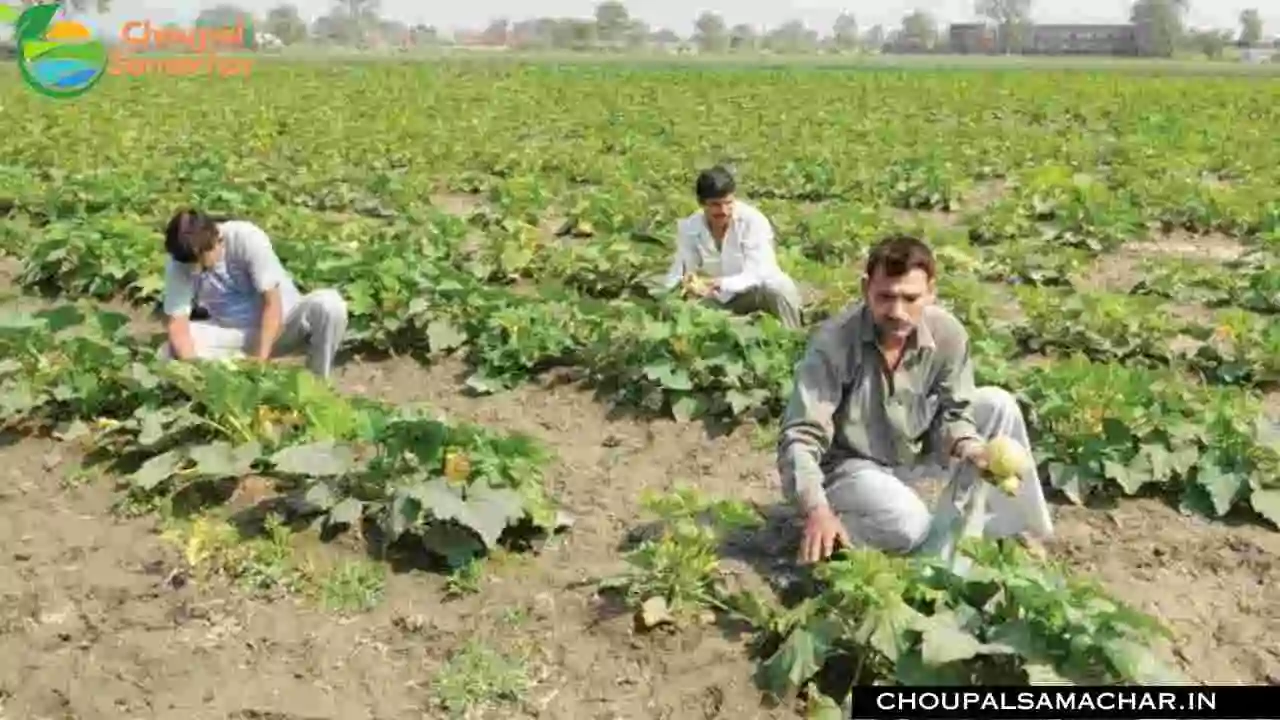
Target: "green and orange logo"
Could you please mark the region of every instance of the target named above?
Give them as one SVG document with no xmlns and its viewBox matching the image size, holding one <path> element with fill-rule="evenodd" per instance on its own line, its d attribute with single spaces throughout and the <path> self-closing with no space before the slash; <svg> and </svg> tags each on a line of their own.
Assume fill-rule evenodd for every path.
<svg viewBox="0 0 1280 720">
<path fill-rule="evenodd" d="M 104 43 L 94 37 L 88 28 L 75 21 L 56 18 L 60 7 L 56 2 L 29 6 L 23 10 L 0 4 L 0 20 L 13 26 L 21 77 L 31 88 L 44 95 L 56 98 L 69 98 L 81 95 L 93 88 L 106 72 L 108 64 L 108 52 Z"/>
</svg>

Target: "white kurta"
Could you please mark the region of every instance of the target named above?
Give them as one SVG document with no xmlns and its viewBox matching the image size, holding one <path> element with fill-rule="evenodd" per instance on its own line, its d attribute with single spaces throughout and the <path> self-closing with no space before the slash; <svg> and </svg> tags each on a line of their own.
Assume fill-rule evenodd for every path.
<svg viewBox="0 0 1280 720">
<path fill-rule="evenodd" d="M 720 280 L 720 289 L 714 298 L 721 303 L 729 302 L 734 296 L 757 287 L 769 281 L 786 278 L 776 259 L 773 230 L 770 222 L 757 208 L 741 201 L 735 201 L 729 227 L 725 235 L 722 248 L 718 250 L 703 212 L 695 213 L 679 221 L 676 254 L 665 278 L 664 285 L 668 290 L 674 288 L 686 273 L 699 272 Z"/>
</svg>

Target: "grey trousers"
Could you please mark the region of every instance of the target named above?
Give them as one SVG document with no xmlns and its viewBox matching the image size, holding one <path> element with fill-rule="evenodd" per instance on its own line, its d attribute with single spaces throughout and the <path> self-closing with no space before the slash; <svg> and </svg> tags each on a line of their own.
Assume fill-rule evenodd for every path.
<svg viewBox="0 0 1280 720">
<path fill-rule="evenodd" d="M 801 308 L 802 304 L 798 288 L 790 278 L 784 275 L 769 279 L 760 285 L 734 296 L 722 305 L 737 314 L 747 314 L 758 311 L 769 313 L 779 318 L 787 328 L 801 328 Z"/>
<path fill-rule="evenodd" d="M 284 320 L 282 329 L 273 347 L 273 357 L 287 356 L 305 352 L 307 368 L 312 372 L 326 378 L 331 375 L 334 358 L 345 335 L 348 322 L 347 304 L 336 290 L 323 289 L 306 294 Z M 251 351 L 254 332 L 240 328 L 226 327 L 203 321 L 191 322 L 191 332 L 197 358 L 218 359 L 240 357 Z M 173 359 L 172 349 L 167 341 L 157 353 L 162 360 Z"/>
<path fill-rule="evenodd" d="M 851 459 L 837 465 L 828 472 L 825 483 L 829 504 L 841 520 L 854 544 L 873 547 L 887 552 L 906 553 L 916 549 L 928 536 L 935 517 L 922 499 L 908 484 L 929 473 L 929 467 L 887 468 L 869 460 Z M 1024 533 L 1045 540 L 1052 535 L 1053 525 L 1037 471 L 1034 467 L 1023 476 L 1019 496 L 1010 497 L 999 491 L 989 493 L 987 510 L 990 515 L 985 528 L 985 537 L 1010 537 Z M 980 434 L 986 439 L 1004 435 L 1030 449 L 1025 421 L 1014 397 L 998 387 L 980 387 L 975 394 L 975 419 Z M 949 519 L 961 512 L 957 505 L 967 496 L 965 490 L 982 481 L 976 468 L 967 463 L 953 462 L 950 468 L 940 469 L 949 479 L 938 502 L 938 514 Z"/>
</svg>

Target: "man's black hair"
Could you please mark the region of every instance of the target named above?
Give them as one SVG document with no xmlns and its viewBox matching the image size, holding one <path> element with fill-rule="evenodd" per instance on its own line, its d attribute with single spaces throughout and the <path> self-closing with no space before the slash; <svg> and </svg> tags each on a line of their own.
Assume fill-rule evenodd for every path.
<svg viewBox="0 0 1280 720">
<path fill-rule="evenodd" d="M 204 253 L 216 247 L 219 237 L 217 224 L 220 220 L 197 210 L 185 209 L 176 213 L 166 226 L 165 235 L 165 249 L 176 262 L 184 264 L 194 263 Z"/>
<path fill-rule="evenodd" d="M 695 183 L 695 193 L 700 203 L 721 199 L 736 192 L 736 183 L 730 171 L 722 166 L 716 166 L 700 172 Z"/>
<path fill-rule="evenodd" d="M 910 234 L 891 234 L 878 241 L 869 254 L 865 267 L 865 276 L 871 280 L 879 271 L 891 278 L 901 277 L 916 269 L 923 270 L 929 279 L 935 279 L 937 272 L 936 259 L 930 248 L 922 239 Z"/>
</svg>

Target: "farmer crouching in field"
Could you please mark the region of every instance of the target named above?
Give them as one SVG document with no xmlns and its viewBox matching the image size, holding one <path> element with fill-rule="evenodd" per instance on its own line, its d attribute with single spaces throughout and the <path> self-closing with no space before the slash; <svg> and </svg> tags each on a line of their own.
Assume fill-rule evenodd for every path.
<svg viewBox="0 0 1280 720">
<path fill-rule="evenodd" d="M 948 466 L 949 481 L 940 502 L 954 504 L 964 488 L 971 487 L 987 463 L 986 440 L 1002 435 L 1029 449 L 1026 425 L 1014 397 L 998 387 L 975 388 L 966 330 L 954 316 L 935 304 L 936 264 L 929 247 L 914 237 L 894 236 L 879 242 L 866 263 L 862 300 L 817 328 L 796 371 L 795 386 L 784 419 L 778 450 L 778 464 L 785 495 L 803 511 L 805 522 L 800 560 L 811 563 L 828 558 L 837 547 L 871 546 L 888 552 L 907 553 L 921 545 L 929 533 L 933 514 L 908 484 L 929 467 Z M 987 537 L 1015 537 L 1042 553 L 1039 541 L 1052 535 L 1052 522 L 1034 466 L 1022 479 L 1017 496 L 989 493 Z M 927 448 L 936 462 L 927 464 Z"/>
<path fill-rule="evenodd" d="M 162 359 L 218 359 L 247 356 L 261 361 L 306 350 L 308 368 L 320 377 L 329 377 L 336 352 L 346 332 L 348 316 L 345 302 L 336 290 L 321 289 L 301 297 L 263 230 L 248 221 L 217 221 L 201 212 L 186 210 L 177 214 L 166 227 L 165 246 L 168 253 L 163 304 L 168 340 L 160 352 Z M 197 305 L 208 314 L 208 318 L 192 321 L 193 306 Z"/>
<path fill-rule="evenodd" d="M 758 209 L 734 198 L 736 184 L 731 174 L 723 168 L 717 167 L 700 172 L 694 190 L 703 210 L 679 221 L 675 256 L 663 284 L 668 292 L 693 276 L 704 275 L 710 282 L 693 281 L 689 284 L 697 295 L 741 315 L 759 310 L 775 315 L 788 327 L 796 328 L 801 325 L 799 293 L 795 284 L 779 267 L 775 255 L 773 230 L 769 221 Z"/>
</svg>

